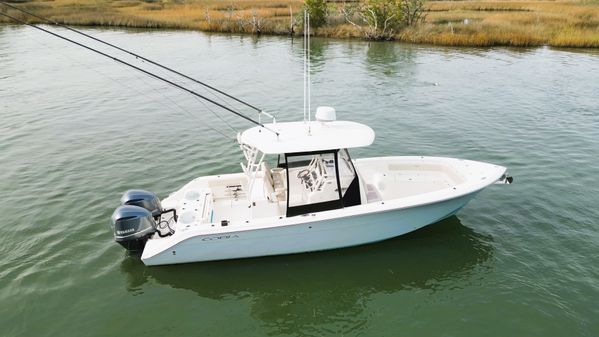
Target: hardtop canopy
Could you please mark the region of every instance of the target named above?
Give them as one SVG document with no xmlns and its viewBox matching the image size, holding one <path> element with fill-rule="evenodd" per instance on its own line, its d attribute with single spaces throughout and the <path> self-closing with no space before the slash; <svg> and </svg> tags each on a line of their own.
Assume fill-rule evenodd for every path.
<svg viewBox="0 0 599 337">
<path fill-rule="evenodd" d="M 270 131 L 258 126 L 246 130 L 238 136 L 239 143 L 247 145 L 257 149 L 265 154 L 282 154 L 289 153 L 310 152 L 369 146 L 373 143 L 375 136 L 374 131 L 369 127 L 363 124 L 347 121 L 337 121 L 325 122 L 314 121 L 310 122 L 289 122 L 265 124 L 266 127 L 279 133 L 279 136 Z M 310 127 L 310 133 L 308 133 L 308 127 Z"/>
</svg>

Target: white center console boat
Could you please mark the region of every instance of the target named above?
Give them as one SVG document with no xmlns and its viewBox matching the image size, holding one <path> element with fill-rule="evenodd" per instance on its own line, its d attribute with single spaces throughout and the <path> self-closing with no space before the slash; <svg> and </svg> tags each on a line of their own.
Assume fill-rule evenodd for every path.
<svg viewBox="0 0 599 337">
<path fill-rule="evenodd" d="M 494 183 L 511 183 L 504 167 L 476 161 L 436 157 L 387 157 L 351 159 L 349 149 L 371 145 L 376 135 L 369 126 L 353 122 L 334 120 L 334 110 L 325 107 L 317 110 L 317 121 L 276 123 L 253 127 L 239 134 L 238 141 L 246 159 L 242 166 L 243 172 L 200 177 L 190 182 L 160 202 L 152 193 L 141 190 L 128 191 L 121 200 L 123 205 L 112 214 L 116 241 L 131 250 L 142 250 L 141 260 L 147 265 L 157 265 L 307 252 L 352 246 L 384 240 L 408 233 L 455 214 L 484 188 Z"/>
</svg>

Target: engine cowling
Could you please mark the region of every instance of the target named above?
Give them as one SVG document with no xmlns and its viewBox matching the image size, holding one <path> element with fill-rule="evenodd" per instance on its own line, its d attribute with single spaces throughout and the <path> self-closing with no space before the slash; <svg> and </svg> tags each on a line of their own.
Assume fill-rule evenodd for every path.
<svg viewBox="0 0 599 337">
<path fill-rule="evenodd" d="M 115 210 L 112 216 L 112 223 L 115 241 L 130 251 L 141 251 L 145 246 L 145 244 L 149 237 L 157 231 L 156 226 L 156 222 L 152 213 L 148 210 L 142 207 L 133 205 L 122 205 Z"/>
<path fill-rule="evenodd" d="M 151 212 L 153 217 L 156 218 L 161 215 L 162 209 L 160 199 L 153 193 L 145 190 L 137 189 L 132 189 L 126 191 L 121 198 L 121 205 L 132 205 L 142 207 Z"/>
</svg>

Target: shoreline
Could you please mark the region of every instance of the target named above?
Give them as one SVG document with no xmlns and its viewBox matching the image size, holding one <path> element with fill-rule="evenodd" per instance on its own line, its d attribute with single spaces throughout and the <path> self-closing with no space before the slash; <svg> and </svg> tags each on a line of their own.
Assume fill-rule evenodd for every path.
<svg viewBox="0 0 599 337">
<path fill-rule="evenodd" d="M 545 45 L 534 45 L 524 46 L 502 45 L 476 46 L 464 45 L 444 45 L 428 43 L 419 43 L 397 40 L 376 41 L 359 38 L 344 38 L 329 36 L 325 36 L 311 35 L 316 38 L 333 41 L 344 41 L 366 43 L 395 43 L 411 45 L 419 47 L 454 48 L 472 48 L 484 50 L 491 48 L 499 48 L 512 49 L 516 51 L 520 51 L 529 49 L 532 50 L 542 48 L 548 48 L 554 50 L 558 50 L 574 52 L 586 52 L 597 53 L 599 57 L 599 47 L 568 47 Z M 279 34 L 263 33 L 258 35 L 250 33 L 237 33 L 210 31 L 182 28 L 151 28 L 124 26 L 109 26 L 103 25 L 69 24 L 69 26 L 76 28 L 86 28 L 104 30 L 124 31 L 128 30 L 142 32 L 193 32 L 207 34 L 214 34 L 218 36 L 229 36 L 253 38 L 268 37 L 273 37 L 295 39 L 301 39 L 302 35 L 296 35 L 292 36 L 283 34 Z M 0 22 L 0 28 L 8 26 L 21 27 L 21 24 L 4 22 Z M 53 25 L 45 24 L 49 26 Z"/>
<path fill-rule="evenodd" d="M 463 47 L 516 47 L 599 48 L 599 1 L 507 1 L 428 1 L 426 7 L 426 19 L 424 23 L 404 29 L 394 35 L 392 41 L 425 45 Z M 207 32 L 301 37 L 301 30 L 295 16 L 301 9 L 302 2 L 296 1 L 278 0 L 265 2 L 261 0 L 244 0 L 231 4 L 216 2 L 212 0 L 196 0 L 190 3 L 164 2 L 160 0 L 118 0 L 101 3 L 88 0 L 57 0 L 53 2 L 37 1 L 23 2 L 19 0 L 11 4 L 64 24 L 85 27 L 186 30 Z M 347 23 L 332 10 L 328 22 L 325 26 L 313 29 L 313 37 L 366 40 L 359 30 Z M 27 20 L 27 15 L 20 14 L 15 10 L 7 9 L 7 13 Z M 9 18 L 0 18 L 0 23 L 9 23 Z M 44 23 L 39 20 L 31 19 L 30 23 Z"/>
</svg>

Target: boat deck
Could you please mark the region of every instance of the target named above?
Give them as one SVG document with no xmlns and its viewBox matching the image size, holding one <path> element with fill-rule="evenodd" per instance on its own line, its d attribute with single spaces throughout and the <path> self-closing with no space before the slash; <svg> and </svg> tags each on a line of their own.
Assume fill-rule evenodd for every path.
<svg viewBox="0 0 599 337">
<path fill-rule="evenodd" d="M 372 202 L 409 197 L 414 195 L 432 192 L 452 187 L 462 183 L 466 180 L 461 178 L 454 168 L 448 165 L 419 163 L 386 163 L 382 165 L 379 161 L 359 161 L 355 162 L 356 170 L 359 172 L 360 178 L 363 182 L 366 193 L 367 202 Z"/>
<path fill-rule="evenodd" d="M 266 165 L 256 175 L 255 181 L 249 187 L 247 176 L 241 173 L 204 177 L 194 180 L 163 201 L 166 206 L 176 208 L 180 216 L 179 225 L 186 226 L 193 224 L 219 225 L 233 223 L 240 224 L 249 223 L 256 219 L 281 218 L 286 217 L 287 191 L 291 191 L 290 205 L 320 202 L 337 198 L 338 190 L 335 175 L 328 174 L 332 167 L 324 168 L 321 183 L 311 189 L 298 175 L 304 167 L 290 168 L 289 184 L 291 188 L 287 189 L 287 179 L 285 170 L 278 169 L 279 179 L 273 179 L 270 168 Z M 363 204 L 407 198 L 444 190 L 450 190 L 473 179 L 480 178 L 475 168 L 468 169 L 469 162 L 434 160 L 427 160 L 423 157 L 393 157 L 383 158 L 357 159 L 354 163 L 360 182 L 360 193 Z M 344 181 L 344 173 L 350 169 L 339 165 L 341 186 L 346 186 L 350 182 Z"/>
</svg>

